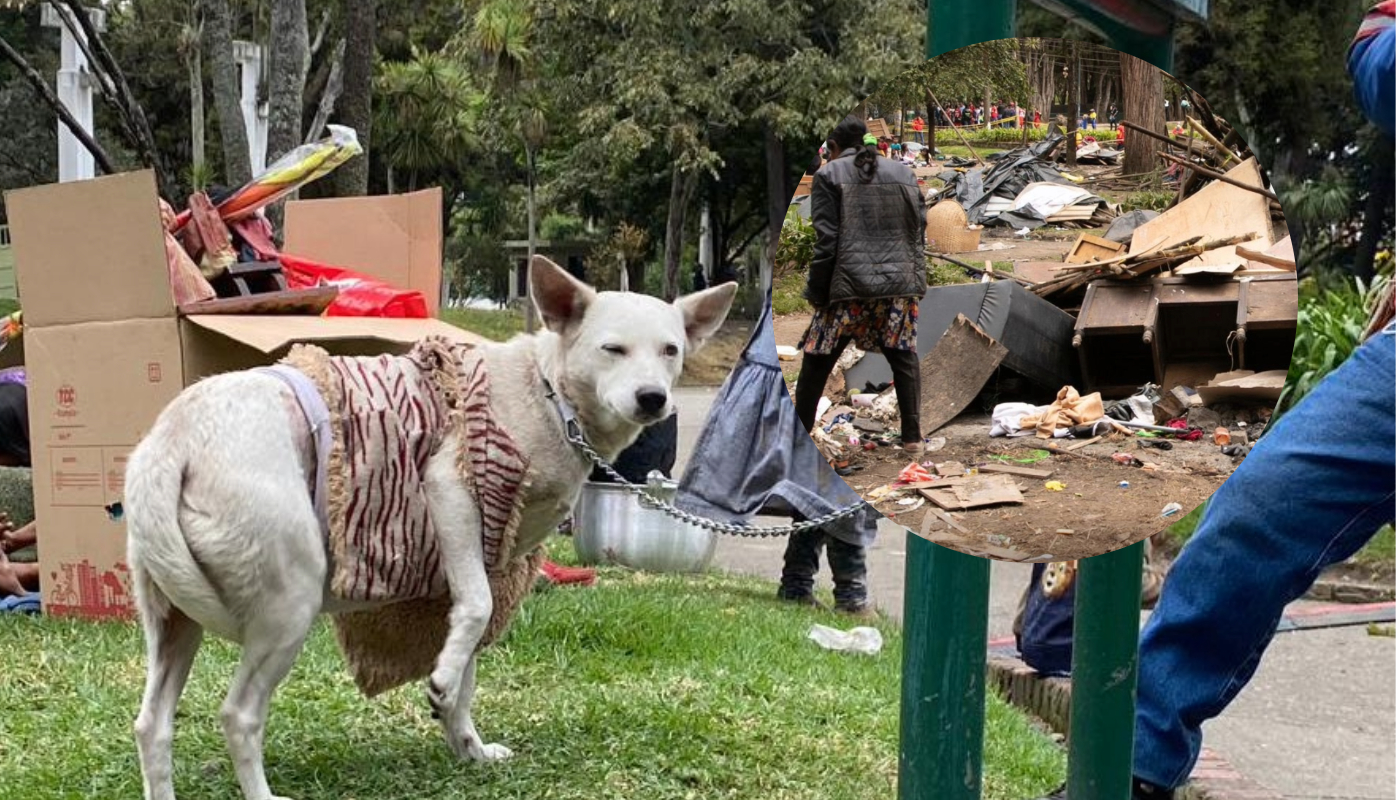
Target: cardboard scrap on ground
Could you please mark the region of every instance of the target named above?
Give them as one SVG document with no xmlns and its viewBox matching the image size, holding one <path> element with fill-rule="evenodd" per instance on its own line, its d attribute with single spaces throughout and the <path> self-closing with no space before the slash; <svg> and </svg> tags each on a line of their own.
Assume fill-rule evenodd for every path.
<svg viewBox="0 0 1400 800">
<path fill-rule="evenodd" d="M 1272 404 L 1277 402 L 1285 385 L 1287 370 L 1274 370 L 1258 373 L 1247 370 L 1242 370 L 1219 374 L 1205 386 L 1199 387 L 1197 393 L 1203 403 L 1209 405 L 1228 400 L 1245 400 Z"/>
<path fill-rule="evenodd" d="M 921 360 L 920 369 L 923 389 L 920 406 L 920 420 L 925 434 L 933 433 L 966 409 L 1006 357 L 1009 350 L 981 330 L 964 315 L 959 314 L 928 355 Z"/>
<path fill-rule="evenodd" d="M 923 496 L 945 510 L 964 510 L 1008 503 L 1021 503 L 1025 501 L 1019 488 L 1011 476 L 999 474 L 989 475 L 978 474 L 960 479 L 955 479 L 952 485 L 944 489 L 925 489 L 919 491 Z"/>
</svg>

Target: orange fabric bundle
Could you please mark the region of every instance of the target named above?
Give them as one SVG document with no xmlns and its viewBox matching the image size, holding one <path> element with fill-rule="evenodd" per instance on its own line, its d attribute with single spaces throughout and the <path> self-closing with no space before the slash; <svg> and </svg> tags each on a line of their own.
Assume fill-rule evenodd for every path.
<svg viewBox="0 0 1400 800">
<path fill-rule="evenodd" d="M 162 199 L 160 203 L 162 221 L 164 228 L 166 258 L 174 299 L 177 306 L 213 299 L 217 294 L 184 248 L 170 231 L 174 223 L 176 216 L 170 204 Z"/>
</svg>

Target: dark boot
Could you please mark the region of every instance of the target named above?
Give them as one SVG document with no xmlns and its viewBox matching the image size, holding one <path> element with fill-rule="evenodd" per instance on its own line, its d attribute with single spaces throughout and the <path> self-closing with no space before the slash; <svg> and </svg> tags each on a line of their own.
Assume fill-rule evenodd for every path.
<svg viewBox="0 0 1400 800">
<path fill-rule="evenodd" d="M 906 445 L 924 442 L 920 422 L 921 386 L 920 366 L 917 354 L 912 351 L 884 348 L 882 351 L 892 370 L 897 403 L 899 408 L 901 424 L 901 442 Z"/>
<path fill-rule="evenodd" d="M 866 619 L 876 616 L 868 598 L 865 547 L 850 544 L 833 536 L 828 538 L 827 557 L 832 572 L 835 589 L 835 609 L 839 612 Z"/>
<path fill-rule="evenodd" d="M 814 594 L 815 579 L 819 566 L 821 549 L 827 537 L 821 529 L 809 529 L 790 534 L 787 546 L 778 594 L 778 599 L 821 607 Z"/>
</svg>

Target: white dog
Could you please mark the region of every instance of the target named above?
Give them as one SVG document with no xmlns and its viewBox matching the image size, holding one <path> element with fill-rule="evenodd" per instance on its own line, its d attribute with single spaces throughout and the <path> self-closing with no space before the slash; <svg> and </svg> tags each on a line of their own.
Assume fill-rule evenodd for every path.
<svg viewBox="0 0 1400 800">
<path fill-rule="evenodd" d="M 171 746 L 176 705 L 205 629 L 241 644 L 242 658 L 222 709 L 222 723 L 238 780 L 246 800 L 272 800 L 263 766 L 263 738 L 270 697 L 290 670 L 318 613 L 353 610 L 333 594 L 324 507 L 316 496 L 318 453 L 315 424 L 286 381 L 263 370 L 211 377 L 187 389 L 167 407 L 129 459 L 124 504 L 129 523 L 129 561 L 148 648 L 148 683 L 135 729 L 147 800 L 174 800 Z M 536 259 L 530 271 L 531 295 L 547 330 L 477 349 L 494 388 L 489 410 L 530 463 L 545 465 L 519 497 L 519 526 L 513 554 L 534 550 L 569 514 L 592 466 L 566 439 L 561 409 L 540 387 L 553 387 L 575 411 L 584 435 L 605 459 L 613 459 L 647 426 L 673 411 L 672 389 L 684 361 L 722 326 L 738 287 L 731 283 L 680 298 L 672 304 L 639 294 L 594 291 L 545 259 Z M 447 639 L 431 668 L 428 698 L 439 715 L 448 743 L 459 756 L 488 762 L 511 755 L 502 745 L 483 743 L 471 716 L 476 650 L 493 612 L 483 553 L 483 510 L 459 470 L 462 438 L 454 425 L 428 454 L 421 485 L 440 557 L 436 571 L 451 593 Z"/>
</svg>

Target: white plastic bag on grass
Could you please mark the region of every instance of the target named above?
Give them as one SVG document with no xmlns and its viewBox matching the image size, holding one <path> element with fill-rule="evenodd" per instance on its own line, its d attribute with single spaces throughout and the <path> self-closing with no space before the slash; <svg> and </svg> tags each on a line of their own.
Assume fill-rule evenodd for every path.
<svg viewBox="0 0 1400 800">
<path fill-rule="evenodd" d="M 882 650 L 883 642 L 881 633 L 875 628 L 863 626 L 844 631 L 814 623 L 807 637 L 825 649 L 843 652 L 852 652 L 870 655 L 878 654 Z"/>
</svg>

